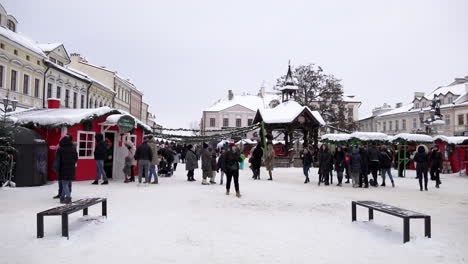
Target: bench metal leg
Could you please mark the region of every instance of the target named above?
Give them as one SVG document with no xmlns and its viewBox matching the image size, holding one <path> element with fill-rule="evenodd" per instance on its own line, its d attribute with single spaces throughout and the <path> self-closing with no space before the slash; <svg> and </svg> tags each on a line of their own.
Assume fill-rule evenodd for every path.
<svg viewBox="0 0 468 264">
<path fill-rule="evenodd" d="M 84 208 L 83 211 L 83 216 L 89 215 L 88 214 L 88 208 Z"/>
<path fill-rule="evenodd" d="M 373 209 L 369 208 L 368 214 L 369 216 L 369 221 L 372 221 L 374 217 L 373 213 Z"/>
<path fill-rule="evenodd" d="M 408 218 L 403 218 L 403 241 L 404 243 L 409 242 L 410 238 L 410 219 Z"/>
<path fill-rule="evenodd" d="M 105 216 L 107 219 L 107 201 L 105 198 L 102 202 L 102 216 Z"/>
<path fill-rule="evenodd" d="M 432 217 L 428 216 L 424 218 L 425 222 L 425 236 L 429 238 L 431 238 L 431 218 Z"/>
<path fill-rule="evenodd" d="M 37 238 L 43 238 L 44 234 L 44 216 L 39 214 L 37 214 Z"/>
<path fill-rule="evenodd" d="M 62 235 L 63 237 L 67 237 L 67 239 L 69 239 L 68 216 L 67 214 L 62 214 Z"/>
<path fill-rule="evenodd" d="M 356 221 L 356 203 L 354 202 L 352 202 L 352 222 Z"/>
</svg>

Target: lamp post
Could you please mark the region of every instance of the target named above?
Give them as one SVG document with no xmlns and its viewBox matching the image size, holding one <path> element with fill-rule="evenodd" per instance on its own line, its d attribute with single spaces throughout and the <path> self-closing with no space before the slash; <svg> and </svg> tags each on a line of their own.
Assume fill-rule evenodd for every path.
<svg viewBox="0 0 468 264">
<path fill-rule="evenodd" d="M 18 101 L 16 99 L 10 100 L 9 95 L 9 93 L 7 93 L 5 98 L 2 99 L 3 105 L 3 109 L 0 108 L 1 111 L 2 109 L 3 115 L 3 124 L 5 125 L 7 113 L 13 111 L 15 111 L 17 106 Z M 11 109 L 10 107 L 11 105 Z"/>
</svg>

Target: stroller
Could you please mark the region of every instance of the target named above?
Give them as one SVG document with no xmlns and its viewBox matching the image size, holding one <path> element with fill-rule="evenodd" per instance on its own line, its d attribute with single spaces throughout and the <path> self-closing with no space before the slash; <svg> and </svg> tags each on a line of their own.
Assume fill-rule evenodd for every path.
<svg viewBox="0 0 468 264">
<path fill-rule="evenodd" d="M 168 177 L 172 176 L 173 172 L 172 171 L 172 164 L 168 163 L 165 159 L 161 159 L 161 160 L 158 167 L 158 173 L 160 177 Z"/>
</svg>

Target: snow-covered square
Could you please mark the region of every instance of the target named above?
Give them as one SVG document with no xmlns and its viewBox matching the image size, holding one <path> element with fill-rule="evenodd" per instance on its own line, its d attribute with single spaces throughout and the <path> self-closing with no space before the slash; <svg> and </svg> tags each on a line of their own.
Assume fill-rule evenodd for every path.
<svg viewBox="0 0 468 264">
<path fill-rule="evenodd" d="M 338 187 L 334 185 L 328 186 L 317 186 L 317 170 L 313 170 L 310 184 L 303 184 L 302 168 L 278 168 L 274 170 L 274 181 L 266 181 L 267 173 L 262 167 L 262 181 L 253 181 L 250 170 L 241 170 L 240 187 L 242 198 L 236 198 L 233 194 L 226 196 L 224 186 L 219 185 L 219 173 L 216 185 L 204 186 L 200 184 L 200 170 L 195 173 L 196 182 L 187 182 L 182 165 L 171 178 L 160 178 L 160 184 L 138 187 L 133 183 L 126 184 L 114 181 L 107 186 L 91 185 L 89 181 L 73 183 L 73 200 L 88 197 L 108 197 L 108 219 L 100 217 L 101 205 L 90 207 L 88 218 L 78 212 L 70 215 L 70 240 L 61 236 L 60 217 L 45 217 L 45 238 L 36 239 L 36 213 L 57 206 L 58 202 L 51 197 L 57 193 L 57 183 L 52 183 L 41 187 L 6 189 L 0 190 L 0 205 L 1 263 L 133 263 L 250 263 L 467 263 L 468 223 L 468 178 L 459 174 L 443 175 L 441 189 L 435 189 L 432 181 L 427 192 L 420 192 L 413 171 L 409 172 L 406 178 L 396 178 L 396 187 L 381 187 L 365 189 L 353 188 L 348 184 Z M 351 200 L 373 200 L 431 215 L 432 219 L 432 239 L 424 238 L 424 220 L 411 220 L 411 242 L 402 244 L 403 225 L 400 218 L 374 212 L 374 222 L 367 222 L 367 210 L 358 207 L 358 222 L 351 222 Z"/>
</svg>

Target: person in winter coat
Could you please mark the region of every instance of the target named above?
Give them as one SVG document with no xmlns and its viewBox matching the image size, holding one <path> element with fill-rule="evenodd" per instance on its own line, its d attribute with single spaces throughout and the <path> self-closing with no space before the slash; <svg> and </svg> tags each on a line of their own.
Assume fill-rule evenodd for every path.
<svg viewBox="0 0 468 264">
<path fill-rule="evenodd" d="M 368 151 L 369 168 L 373 178 L 372 186 L 377 187 L 378 187 L 378 178 L 377 180 L 378 175 L 378 171 L 380 168 L 380 153 L 377 149 L 375 145 L 374 143 Z"/>
<path fill-rule="evenodd" d="M 61 139 L 59 143 L 59 147 L 56 154 L 57 164 L 58 179 L 62 185 L 62 191 L 60 199 L 60 202 L 68 204 L 71 203 L 71 181 L 76 179 L 75 178 L 76 165 L 78 158 L 76 148 L 73 144 L 71 135 L 67 135 Z"/>
<path fill-rule="evenodd" d="M 320 149 L 319 156 L 319 171 L 320 169 L 319 176 L 319 180 L 318 184 L 319 186 L 322 181 L 326 184 L 324 185 L 329 185 L 329 177 L 330 163 L 332 159 L 332 156 L 326 144 L 323 144 Z"/>
<path fill-rule="evenodd" d="M 205 143 L 203 143 L 203 149 L 201 154 L 203 179 L 202 184 L 203 185 L 209 185 L 209 182 L 208 184 L 207 179 L 212 177 L 211 158 L 211 153 L 208 149 L 208 145 Z"/>
<path fill-rule="evenodd" d="M 220 185 L 224 184 L 223 183 L 224 174 L 226 173 L 225 160 L 225 152 L 226 151 L 222 150 L 220 155 L 218 159 L 216 169 L 217 167 L 217 172 L 221 171 L 221 173 L 220 177 L 221 177 L 220 181 Z"/>
<path fill-rule="evenodd" d="M 303 171 L 304 175 L 306 178 L 304 184 L 306 184 L 310 182 L 309 177 L 309 171 L 312 165 L 313 159 L 312 155 L 308 147 L 305 147 L 300 157 L 302 159 L 303 163 Z"/>
<path fill-rule="evenodd" d="M 274 168 L 275 160 L 275 152 L 272 144 L 270 142 L 267 147 L 267 151 L 265 161 L 265 167 L 269 174 L 269 179 L 267 180 L 272 180 L 272 172 Z"/>
<path fill-rule="evenodd" d="M 159 155 L 157 154 L 159 150 L 159 146 L 156 141 L 153 135 L 148 135 L 148 145 L 150 148 L 153 155 L 152 154 L 152 159 L 150 163 L 148 181 L 149 179 L 148 183 L 151 183 L 151 179 L 153 175 L 154 176 L 154 180 L 153 184 L 158 184 L 158 167 L 160 160 Z"/>
<path fill-rule="evenodd" d="M 246 157 L 244 153 L 240 153 L 242 154 L 240 155 L 242 160 L 239 164 L 240 170 L 243 170 L 244 168 L 245 163 L 245 159 Z"/>
<path fill-rule="evenodd" d="M 106 173 L 104 169 L 104 161 L 106 157 L 107 149 L 107 143 L 104 139 L 103 134 L 99 133 L 95 135 L 95 138 L 97 143 L 95 149 L 94 154 L 94 158 L 96 162 L 96 174 L 95 181 L 91 184 L 93 184 L 97 185 L 101 175 L 103 180 L 102 184 L 108 184 L 108 181 Z"/>
<path fill-rule="evenodd" d="M 128 174 L 125 176 L 130 175 L 130 177 L 128 180 L 123 182 L 134 182 L 135 180 L 135 175 L 134 173 L 135 167 L 137 164 L 137 163 L 134 157 L 136 150 L 135 144 L 132 141 L 128 140 L 125 142 L 125 146 L 126 146 L 128 150 L 128 154 L 127 157 L 129 157 L 130 163 L 130 170 L 128 170 Z"/>
<path fill-rule="evenodd" d="M 174 161 L 174 152 L 168 147 L 170 146 L 165 146 L 167 147 L 161 148 L 159 149 L 157 153 L 159 156 L 163 158 L 165 162 L 165 166 L 160 166 L 161 168 L 164 172 L 163 173 L 167 176 L 165 177 L 169 177 L 172 175 L 172 171 L 173 167 L 172 164 Z"/>
<path fill-rule="evenodd" d="M 260 143 L 258 143 L 253 151 L 250 159 L 249 160 L 251 164 L 251 168 L 253 173 L 253 177 L 252 178 L 256 180 L 260 180 L 260 168 L 262 163 L 263 151 L 262 147 Z"/>
<path fill-rule="evenodd" d="M 56 150 L 55 154 L 55 158 L 53 164 L 53 169 L 57 176 L 58 188 L 58 193 L 57 195 L 52 198 L 54 199 L 63 199 L 63 192 L 62 183 L 60 179 L 59 181 L 59 173 L 58 168 L 59 164 L 59 160 L 57 157 L 57 151 L 60 146 L 60 142 L 64 137 L 69 136 L 65 134 L 60 137 L 59 142 L 56 146 L 52 146 L 51 149 L 55 149 Z M 70 192 L 71 190 L 71 181 L 69 186 Z"/>
<path fill-rule="evenodd" d="M 380 163 L 382 171 L 382 182 L 381 186 L 386 186 L 386 175 L 387 173 L 392 183 L 392 187 L 395 187 L 394 181 L 391 173 L 392 161 L 393 154 L 384 146 L 381 147 L 380 158 Z"/>
<path fill-rule="evenodd" d="M 212 150 L 211 153 L 211 161 L 212 175 L 210 179 L 210 184 L 216 184 L 215 177 L 216 177 L 217 169 L 217 157 L 216 150 Z"/>
<path fill-rule="evenodd" d="M 363 147 L 361 147 L 359 153 L 361 157 L 361 172 L 360 176 L 359 187 L 362 187 L 364 183 L 364 188 L 368 188 L 369 184 L 368 180 L 369 168 L 369 158 L 367 150 Z"/>
<path fill-rule="evenodd" d="M 195 181 L 194 176 L 194 170 L 198 168 L 198 158 L 196 154 L 193 150 L 193 147 L 190 143 L 187 147 L 187 149 L 185 157 L 186 170 L 188 171 L 187 176 L 187 181 Z"/>
<path fill-rule="evenodd" d="M 350 159 L 350 171 L 352 180 L 353 188 L 355 188 L 359 186 L 360 178 L 360 176 L 362 172 L 362 160 L 361 162 L 362 157 L 361 155 L 358 147 L 355 147 L 352 152 Z"/>
<path fill-rule="evenodd" d="M 430 170 L 431 180 L 435 180 L 436 182 L 436 188 L 439 188 L 441 183 L 440 176 L 440 171 L 442 168 L 442 153 L 439 152 L 439 148 L 438 145 L 435 145 L 432 150 L 430 154 L 430 164 L 431 162 Z"/>
<path fill-rule="evenodd" d="M 227 180 L 226 185 L 226 195 L 230 195 L 230 188 L 232 179 L 234 179 L 234 183 L 236 192 L 236 195 L 239 199 L 241 196 L 239 186 L 239 162 L 241 162 L 240 153 L 240 151 L 236 148 L 234 144 L 230 144 L 229 149 L 225 154 L 225 163 Z"/>
<path fill-rule="evenodd" d="M 173 154 L 174 158 L 173 167 L 173 171 L 176 171 L 177 165 L 180 161 L 180 156 L 181 154 L 177 152 L 174 152 Z"/>
<path fill-rule="evenodd" d="M 342 148 L 341 146 L 338 146 L 335 153 L 334 154 L 334 161 L 335 169 L 337 173 L 338 182 L 337 186 L 342 186 L 343 174 L 344 171 L 346 166 L 345 153 Z"/>
<path fill-rule="evenodd" d="M 148 143 L 149 138 L 146 136 L 143 141 L 137 149 L 134 157 L 138 162 L 138 181 L 140 185 L 142 182 L 142 177 L 145 177 L 145 184 L 148 184 L 150 182 L 149 177 L 149 170 L 150 162 L 151 162 L 153 158 L 153 154 L 151 149 Z"/>
<path fill-rule="evenodd" d="M 429 158 L 423 146 L 419 146 L 417 150 L 417 152 L 414 157 L 414 161 L 416 162 L 416 167 L 417 177 L 419 181 L 420 191 L 423 191 L 423 186 L 422 181 L 424 176 L 424 188 L 427 192 L 428 190 L 427 186 L 428 182 L 428 164 Z"/>
</svg>

